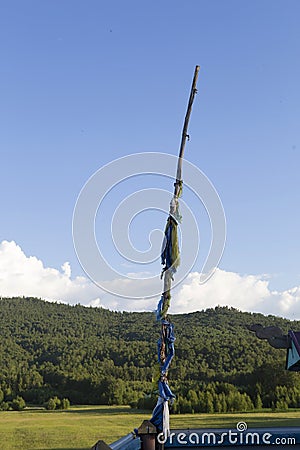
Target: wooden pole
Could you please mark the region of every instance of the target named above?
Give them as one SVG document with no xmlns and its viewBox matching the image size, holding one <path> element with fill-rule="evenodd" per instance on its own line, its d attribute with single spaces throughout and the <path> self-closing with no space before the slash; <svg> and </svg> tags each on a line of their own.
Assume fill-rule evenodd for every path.
<svg viewBox="0 0 300 450">
<path fill-rule="evenodd" d="M 180 147 L 177 167 L 176 180 L 174 184 L 174 194 L 172 199 L 170 205 L 169 213 L 171 217 L 176 218 L 176 214 L 178 211 L 179 202 L 178 200 L 182 187 L 182 165 L 184 154 L 186 139 L 189 137 L 187 133 L 189 121 L 192 109 L 194 98 L 197 92 L 196 86 L 199 72 L 200 66 L 196 65 L 193 78 L 189 99 L 186 113 L 183 128 Z M 173 277 L 172 268 L 169 268 L 163 272 L 163 292 L 164 302 L 168 303 L 170 298 L 170 293 Z M 162 343 L 161 354 L 161 359 L 163 364 L 165 358 L 165 351 L 164 346 Z M 164 326 L 162 323 L 162 330 L 161 334 L 163 338 L 164 330 Z"/>
<path fill-rule="evenodd" d="M 182 186 L 182 164 L 183 160 L 186 141 L 189 136 L 187 132 L 188 130 L 188 126 L 193 104 L 194 98 L 197 92 L 197 88 L 196 88 L 200 66 L 196 65 L 193 78 L 189 99 L 186 113 L 183 127 L 180 147 L 177 168 L 176 177 L 176 181 L 174 184 L 174 194 L 170 206 L 169 212 L 171 217 L 176 217 L 176 213 L 178 210 L 178 206 L 179 204 L 178 199 Z M 173 275 L 170 269 L 164 271 L 163 286 L 163 296 L 165 297 L 169 295 L 171 288 L 172 283 Z"/>
<path fill-rule="evenodd" d="M 176 178 L 176 184 L 181 181 L 182 175 L 182 162 L 184 154 L 186 139 L 189 137 L 187 132 L 188 130 L 188 126 L 193 104 L 194 98 L 197 91 L 196 87 L 200 66 L 196 65 L 189 99 L 188 104 L 187 110 L 184 122 L 180 147 Z M 176 186 L 175 184 L 175 189 L 174 196 L 178 191 L 176 193 Z"/>
<path fill-rule="evenodd" d="M 169 216 L 168 221 L 170 221 L 167 226 L 177 226 L 180 215 L 179 212 L 179 201 L 178 199 L 181 193 L 182 187 L 182 165 L 186 140 L 189 137 L 187 133 L 190 116 L 195 95 L 197 91 L 196 86 L 200 67 L 196 65 L 193 80 L 183 127 L 179 154 L 177 167 L 176 180 L 174 184 L 174 192 L 173 197 L 170 203 Z M 160 355 L 160 366 L 162 368 L 166 360 L 167 353 L 166 352 L 166 336 L 171 326 L 170 322 L 167 319 L 167 312 L 169 307 L 171 295 L 170 293 L 171 289 L 175 266 L 168 267 L 166 263 L 166 267 L 163 270 L 162 274 L 163 280 L 163 285 L 161 317 L 161 326 L 160 349 L 159 351 Z M 167 374 L 168 368 L 165 370 L 161 370 L 160 377 L 160 382 L 167 384 Z"/>
<path fill-rule="evenodd" d="M 178 205 L 178 198 L 180 193 L 182 182 L 182 166 L 183 160 L 186 141 L 189 137 L 188 132 L 188 126 L 192 109 L 194 98 L 197 92 L 197 88 L 196 88 L 200 66 L 196 65 L 193 78 L 189 99 L 186 113 L 183 127 L 181 140 L 179 153 L 178 160 L 176 176 L 176 181 L 174 185 L 174 193 L 173 200 L 170 205 L 170 215 L 175 216 Z"/>
</svg>

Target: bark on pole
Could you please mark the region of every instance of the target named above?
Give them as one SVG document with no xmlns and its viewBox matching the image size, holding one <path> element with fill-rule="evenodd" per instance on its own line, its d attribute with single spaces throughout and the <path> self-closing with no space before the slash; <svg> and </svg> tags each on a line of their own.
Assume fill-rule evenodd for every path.
<svg viewBox="0 0 300 450">
<path fill-rule="evenodd" d="M 197 65 L 195 68 L 193 80 L 189 99 L 188 104 L 187 110 L 184 122 L 180 147 L 178 163 L 177 170 L 176 178 L 176 182 L 177 182 L 181 181 L 182 175 L 182 162 L 184 154 L 186 140 L 188 137 L 188 133 L 187 135 L 189 121 L 192 109 L 192 107 L 195 95 L 197 93 L 197 89 L 196 88 L 198 76 L 200 68 L 201 67 Z M 175 190 L 174 195 L 176 195 L 176 187 L 175 185 Z"/>
<path fill-rule="evenodd" d="M 186 141 L 189 138 L 188 133 L 188 126 L 193 104 L 194 98 L 197 92 L 196 87 L 200 66 L 196 65 L 195 69 L 190 94 L 186 113 L 183 127 L 180 147 L 177 167 L 176 178 L 174 185 L 174 192 L 173 197 L 170 203 L 169 216 L 175 220 L 176 224 L 180 216 L 179 211 L 179 203 L 178 199 L 182 190 L 182 165 Z M 174 272 L 174 268 L 171 266 L 163 269 L 163 291 L 162 295 L 163 299 L 163 312 L 162 319 L 166 319 L 167 311 L 169 307 L 171 295 L 170 293 L 172 285 L 173 276 Z M 163 365 L 166 359 L 165 332 L 167 326 L 162 320 L 161 333 L 160 364 Z M 166 381 L 167 379 L 167 373 L 162 375 Z"/>
<path fill-rule="evenodd" d="M 163 278 L 163 292 L 157 308 L 157 317 L 161 322 L 161 330 L 159 342 L 159 353 L 160 375 L 158 382 L 159 393 L 159 397 L 150 421 L 155 424 L 159 431 L 163 429 L 163 433 L 168 435 L 169 431 L 169 413 L 168 402 L 175 397 L 170 390 L 168 383 L 168 370 L 175 353 L 174 346 L 175 338 L 173 332 L 174 327 L 168 319 L 167 314 L 170 304 L 173 277 L 179 264 L 179 254 L 177 228 L 181 218 L 179 212 L 179 198 L 182 191 L 182 165 L 186 141 L 189 137 L 187 131 L 193 103 L 195 95 L 197 91 L 196 86 L 200 67 L 196 65 L 183 128 L 177 166 L 176 178 L 174 185 L 174 193 L 170 203 L 169 215 L 165 231 L 165 246 L 162 252 L 162 264 L 164 264 L 161 277 Z"/>
<path fill-rule="evenodd" d="M 170 204 L 170 208 L 169 212 L 171 216 L 176 217 L 176 212 L 178 208 L 178 199 L 182 185 L 182 164 L 183 160 L 186 141 L 189 137 L 188 132 L 188 126 L 192 109 L 194 98 L 197 92 L 197 88 L 196 88 L 200 66 L 196 65 L 193 78 L 189 99 L 186 113 L 183 127 L 180 147 L 178 159 L 176 177 L 176 181 L 174 184 L 174 193 L 173 198 Z M 169 269 L 164 272 L 164 281 L 163 294 L 170 292 L 171 288 L 172 280 L 172 274 Z"/>
</svg>

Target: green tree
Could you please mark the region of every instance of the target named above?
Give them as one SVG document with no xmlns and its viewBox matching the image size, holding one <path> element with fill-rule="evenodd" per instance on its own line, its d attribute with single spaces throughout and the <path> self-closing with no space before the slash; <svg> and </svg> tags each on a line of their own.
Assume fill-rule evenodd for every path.
<svg viewBox="0 0 300 450">
<path fill-rule="evenodd" d="M 47 401 L 46 405 L 46 409 L 49 410 L 55 410 L 56 408 L 56 403 L 54 399 L 55 398 L 51 398 Z"/>
<path fill-rule="evenodd" d="M 220 399 L 222 407 L 221 412 L 227 412 L 227 406 L 226 397 L 224 392 L 223 391 L 220 395 L 221 399 Z"/>
<path fill-rule="evenodd" d="M 199 412 L 199 399 L 196 391 L 192 389 L 190 389 L 187 394 L 187 398 L 190 402 L 191 404 L 191 408 L 193 412 Z"/>
<path fill-rule="evenodd" d="M 277 400 L 275 404 L 275 409 L 277 410 L 284 411 L 288 410 L 288 404 L 285 400 L 281 399 L 279 400 Z"/>
<path fill-rule="evenodd" d="M 215 395 L 214 400 L 214 411 L 219 413 L 222 412 L 223 412 L 222 406 L 221 395 L 219 394 L 217 395 Z"/>
<path fill-rule="evenodd" d="M 209 413 L 213 413 L 214 411 L 213 395 L 210 392 L 206 392 L 205 399 L 206 404 L 205 407 L 206 411 L 205 412 Z"/>
<path fill-rule="evenodd" d="M 12 409 L 16 411 L 20 411 L 24 410 L 24 409 L 26 405 L 25 401 L 21 396 L 17 396 L 16 398 L 12 400 L 11 405 Z"/>
<path fill-rule="evenodd" d="M 0 410 L 4 411 L 8 411 L 10 406 L 9 407 L 9 403 L 7 402 L 2 402 L 0 405 Z"/>
<path fill-rule="evenodd" d="M 46 409 L 48 410 L 52 410 L 61 409 L 61 401 L 57 396 L 53 396 L 55 397 L 50 398 L 46 404 Z"/>
<path fill-rule="evenodd" d="M 263 405 L 261 397 L 259 393 L 257 393 L 255 401 L 255 409 L 260 410 L 263 408 Z"/>
<path fill-rule="evenodd" d="M 64 410 L 66 410 L 70 408 L 70 402 L 68 398 L 63 398 L 61 402 L 60 408 Z"/>
<path fill-rule="evenodd" d="M 180 406 L 179 404 L 180 412 L 181 413 L 190 413 L 192 412 L 192 408 L 191 401 L 186 399 L 187 398 L 182 397 L 181 396 L 179 400 Z"/>
</svg>

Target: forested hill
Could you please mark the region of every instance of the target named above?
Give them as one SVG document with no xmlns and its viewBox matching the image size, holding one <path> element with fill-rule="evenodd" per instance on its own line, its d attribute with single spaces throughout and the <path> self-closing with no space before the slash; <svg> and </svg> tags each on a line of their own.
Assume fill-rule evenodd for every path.
<svg viewBox="0 0 300 450">
<path fill-rule="evenodd" d="M 151 381 L 156 363 L 157 340 L 159 336 L 159 326 L 153 313 L 112 312 L 101 308 L 91 308 L 46 302 L 35 298 L 1 298 L 0 303 L 0 387 L 7 399 L 14 395 L 22 395 L 28 402 L 41 404 L 52 395 L 67 397 L 74 403 L 130 403 L 134 405 L 152 389 Z M 231 388 L 249 397 L 253 403 L 260 397 L 266 407 L 277 400 L 270 392 L 284 386 L 285 396 L 289 399 L 288 406 L 300 406 L 300 387 L 298 374 L 285 372 L 285 350 L 275 350 L 248 331 L 246 325 L 259 322 L 264 325 L 279 325 L 286 333 L 289 329 L 300 330 L 300 323 L 271 316 L 241 312 L 232 308 L 219 307 L 195 313 L 171 316 L 171 320 L 175 324 L 176 342 L 176 355 L 169 374 L 170 384 L 178 395 L 184 397 L 193 390 L 199 396 L 201 391 L 210 390 L 218 395 Z"/>
</svg>

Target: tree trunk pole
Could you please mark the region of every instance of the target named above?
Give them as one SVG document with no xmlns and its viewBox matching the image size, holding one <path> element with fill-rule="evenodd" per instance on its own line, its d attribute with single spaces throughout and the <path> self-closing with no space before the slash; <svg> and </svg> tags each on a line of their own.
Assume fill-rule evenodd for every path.
<svg viewBox="0 0 300 450">
<path fill-rule="evenodd" d="M 188 126 L 193 104 L 194 98 L 197 92 L 197 88 L 196 88 L 200 66 L 196 65 L 193 78 L 189 99 L 186 113 L 183 127 L 180 147 L 177 167 L 176 180 L 174 184 L 174 194 L 170 206 L 169 215 L 176 218 L 176 213 L 178 210 L 178 206 L 179 204 L 178 199 L 182 186 L 182 166 L 183 160 L 186 141 L 189 137 L 188 132 Z M 172 278 L 172 273 L 169 269 L 164 272 L 163 289 L 163 296 L 170 292 L 173 276 Z"/>
<path fill-rule="evenodd" d="M 179 263 L 179 253 L 177 235 L 177 225 L 180 220 L 179 207 L 179 199 L 182 189 L 182 165 L 186 141 L 189 137 L 187 133 L 190 116 L 195 95 L 197 92 L 196 86 L 200 67 L 196 65 L 184 123 L 177 166 L 176 180 L 174 184 L 174 193 L 170 204 L 168 221 L 166 227 L 165 233 L 167 237 L 167 247 L 168 256 L 162 253 L 162 262 L 165 266 L 162 271 L 163 285 L 163 290 L 157 311 L 161 321 L 161 333 L 159 343 L 159 356 L 160 370 L 159 389 L 165 392 L 165 397 L 161 394 L 159 394 L 167 404 L 167 409 L 166 418 L 168 415 L 168 401 L 175 397 L 172 393 L 168 385 L 168 369 L 174 354 L 174 341 L 173 326 L 167 318 L 167 314 L 170 304 L 173 276 Z M 158 403 L 154 410 L 153 415 L 151 420 L 157 420 L 155 414 L 156 408 L 161 406 L 160 399 L 158 399 Z M 168 424 L 166 429 L 170 428 Z M 165 421 L 169 421 L 168 417 Z"/>
<path fill-rule="evenodd" d="M 174 196 L 178 193 L 176 190 L 177 184 L 181 181 L 182 175 L 182 164 L 184 153 L 186 141 L 189 137 L 187 133 L 190 116 L 195 95 L 197 91 L 196 87 L 200 66 L 196 65 L 189 99 L 188 104 L 187 110 L 184 122 L 180 147 L 178 163 L 177 167 L 176 182 Z"/>
<path fill-rule="evenodd" d="M 197 91 L 196 87 L 200 66 L 196 65 L 193 78 L 189 99 L 186 113 L 183 128 L 178 160 L 176 178 L 174 185 L 174 194 L 170 204 L 169 215 L 177 222 L 180 216 L 179 211 L 179 201 L 178 199 L 181 193 L 182 187 L 182 165 L 186 140 L 189 137 L 187 133 L 190 116 L 195 95 Z M 173 272 L 172 267 L 168 267 L 163 273 L 163 294 L 162 292 L 164 308 L 164 319 L 166 318 L 166 314 L 169 307 L 171 295 L 170 295 L 173 277 Z M 161 364 L 165 361 L 166 357 L 164 345 L 162 343 L 161 352 Z M 161 336 L 161 342 L 164 343 L 164 330 L 165 326 L 162 321 Z"/>
</svg>

